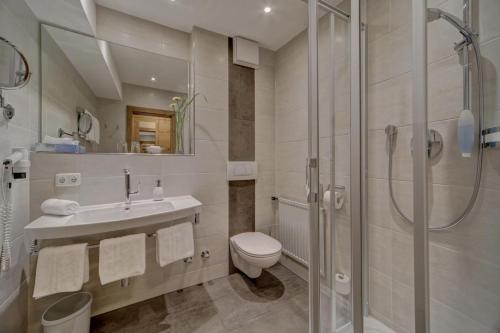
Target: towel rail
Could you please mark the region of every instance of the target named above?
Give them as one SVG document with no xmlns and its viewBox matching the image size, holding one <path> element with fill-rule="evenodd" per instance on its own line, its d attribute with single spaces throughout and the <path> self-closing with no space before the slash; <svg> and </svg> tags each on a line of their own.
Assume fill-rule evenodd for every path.
<svg viewBox="0 0 500 333">
<path fill-rule="evenodd" d="M 34 245 L 32 246 L 31 255 L 33 256 L 37 256 L 39 253 L 41 249 L 37 246 L 39 246 L 38 241 L 34 241 Z M 100 247 L 100 244 L 92 244 L 87 246 L 88 249 L 95 249 Z M 153 238 L 157 237 L 157 234 L 155 233 L 146 234 L 147 238 Z"/>
<path fill-rule="evenodd" d="M 41 250 L 39 246 L 40 246 L 38 240 L 34 240 L 30 248 L 30 255 L 35 256 L 37 256 Z M 195 213 L 194 216 L 194 220 L 193 224 L 197 225 L 198 224 L 200 223 L 200 213 Z M 87 246 L 88 249 L 94 249 L 99 248 L 99 244 L 92 244 Z M 154 233 L 150 233 L 146 235 L 148 239 L 149 238 L 153 238 L 157 237 L 157 235 L 155 231 Z M 190 262 L 192 262 L 188 260 L 191 259 L 192 261 L 192 256 L 191 258 L 186 258 L 185 261 L 186 263 Z"/>
</svg>

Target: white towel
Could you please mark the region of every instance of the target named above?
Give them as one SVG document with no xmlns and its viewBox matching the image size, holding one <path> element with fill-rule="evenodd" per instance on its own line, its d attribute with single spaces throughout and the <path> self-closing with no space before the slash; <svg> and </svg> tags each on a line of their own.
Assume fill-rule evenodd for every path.
<svg viewBox="0 0 500 333">
<path fill-rule="evenodd" d="M 145 243 L 146 235 L 144 234 L 137 234 L 116 238 L 101 240 L 99 250 L 99 273 L 101 284 L 105 284 L 116 281 L 144 274 L 146 262 L 145 249 Z"/>
<path fill-rule="evenodd" d="M 191 222 L 188 222 L 180 224 L 174 226 L 161 229 L 157 231 L 157 263 L 162 267 L 179 260 L 194 256 L 194 248 L 193 227 Z"/>
<path fill-rule="evenodd" d="M 54 247 L 46 247 L 41 250 L 38 256 L 33 297 L 36 299 L 53 294 L 64 292 L 74 292 L 80 290 L 84 283 L 88 282 L 89 278 L 89 264 L 87 243 L 69 245 Z"/>
<path fill-rule="evenodd" d="M 41 205 L 41 209 L 44 214 L 55 215 L 60 215 L 65 216 L 75 214 L 79 208 L 79 204 L 75 201 L 56 199 L 49 199 L 44 201 Z"/>
<path fill-rule="evenodd" d="M 100 142 L 100 124 L 98 119 L 87 110 L 85 110 L 85 113 L 89 115 L 91 117 L 92 123 L 90 132 L 86 135 L 86 139 L 89 141 L 99 144 Z"/>
</svg>

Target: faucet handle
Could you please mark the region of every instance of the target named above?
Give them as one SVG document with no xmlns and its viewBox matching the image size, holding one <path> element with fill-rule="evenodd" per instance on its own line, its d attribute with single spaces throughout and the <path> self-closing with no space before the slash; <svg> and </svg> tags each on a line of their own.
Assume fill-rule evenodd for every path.
<svg viewBox="0 0 500 333">
<path fill-rule="evenodd" d="M 133 195 L 141 193 L 140 192 L 140 188 L 141 184 L 140 179 L 137 184 L 137 188 L 136 191 L 130 192 L 129 194 Z"/>
</svg>

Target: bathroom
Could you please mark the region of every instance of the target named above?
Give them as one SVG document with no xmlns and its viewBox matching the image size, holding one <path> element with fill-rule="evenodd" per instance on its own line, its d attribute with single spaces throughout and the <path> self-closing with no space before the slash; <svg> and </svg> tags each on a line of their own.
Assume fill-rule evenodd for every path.
<svg viewBox="0 0 500 333">
<path fill-rule="evenodd" d="M 494 0 L 311 0 L 0 0 L 0 107 L 1 209 L 0 332 L 202 332 L 206 333 L 253 332 L 381 332 L 500 333 L 500 225 L 500 154 L 495 150 L 500 122 L 500 1 Z"/>
</svg>

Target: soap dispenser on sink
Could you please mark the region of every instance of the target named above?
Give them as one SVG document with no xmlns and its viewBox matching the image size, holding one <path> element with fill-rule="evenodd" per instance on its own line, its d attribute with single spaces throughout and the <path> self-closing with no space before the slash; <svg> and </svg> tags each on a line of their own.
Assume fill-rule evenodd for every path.
<svg viewBox="0 0 500 333">
<path fill-rule="evenodd" d="M 156 182 L 156 185 L 153 190 L 153 200 L 155 201 L 159 201 L 163 200 L 164 196 L 164 192 L 162 187 L 161 184 L 161 180 L 158 179 Z"/>
</svg>

